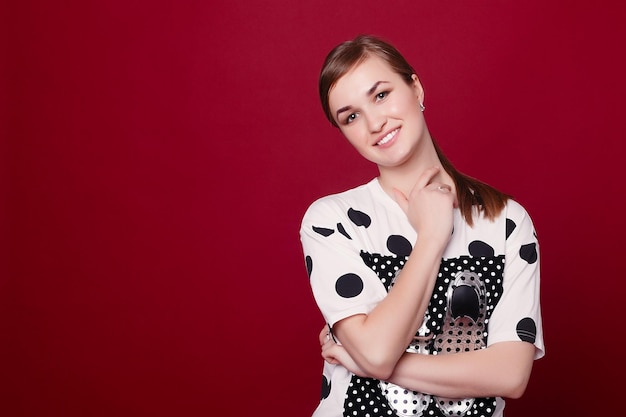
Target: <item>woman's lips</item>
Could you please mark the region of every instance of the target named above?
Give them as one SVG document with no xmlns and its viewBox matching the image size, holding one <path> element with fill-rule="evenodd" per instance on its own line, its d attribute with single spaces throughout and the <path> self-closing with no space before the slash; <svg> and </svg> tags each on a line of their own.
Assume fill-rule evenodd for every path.
<svg viewBox="0 0 626 417">
<path fill-rule="evenodd" d="M 380 140 L 376 143 L 377 146 L 381 146 L 386 144 L 392 140 L 396 135 L 399 130 L 399 128 L 396 128 L 387 134 Z"/>
</svg>

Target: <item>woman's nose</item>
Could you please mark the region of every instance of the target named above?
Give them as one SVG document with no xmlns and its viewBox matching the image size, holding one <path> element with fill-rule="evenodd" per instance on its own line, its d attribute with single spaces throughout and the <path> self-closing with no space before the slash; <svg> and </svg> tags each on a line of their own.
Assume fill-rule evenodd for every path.
<svg viewBox="0 0 626 417">
<path fill-rule="evenodd" d="M 367 117 L 368 125 L 368 126 L 371 132 L 381 132 L 386 123 L 386 117 L 383 116 L 385 115 L 373 113 L 375 114 L 371 114 Z"/>
</svg>

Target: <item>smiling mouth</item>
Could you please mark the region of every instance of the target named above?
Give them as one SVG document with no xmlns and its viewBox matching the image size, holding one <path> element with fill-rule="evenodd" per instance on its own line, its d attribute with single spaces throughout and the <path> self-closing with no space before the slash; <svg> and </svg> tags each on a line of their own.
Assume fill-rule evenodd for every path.
<svg viewBox="0 0 626 417">
<path fill-rule="evenodd" d="M 398 132 L 399 128 L 398 129 L 394 129 L 394 130 L 390 132 L 378 142 L 375 144 L 378 146 L 380 146 L 385 144 L 389 142 L 396 134 Z"/>
</svg>

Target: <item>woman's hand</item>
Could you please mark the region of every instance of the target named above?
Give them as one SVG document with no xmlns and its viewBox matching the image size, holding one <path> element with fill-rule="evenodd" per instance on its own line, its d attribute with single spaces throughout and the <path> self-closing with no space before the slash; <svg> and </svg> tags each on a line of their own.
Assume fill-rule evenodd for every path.
<svg viewBox="0 0 626 417">
<path fill-rule="evenodd" d="M 356 363 L 348 353 L 343 346 L 337 344 L 332 335 L 328 326 L 324 326 L 319 336 L 319 340 L 322 348 L 321 354 L 325 361 L 326 361 L 330 364 L 340 365 L 344 367 L 354 374 L 362 377 L 366 377 L 368 376 Z"/>
<path fill-rule="evenodd" d="M 418 179 L 407 197 L 398 189 L 393 189 L 396 201 L 406 214 L 411 224 L 420 236 L 446 244 L 451 236 L 453 225 L 453 209 L 455 205 L 456 197 L 451 186 L 434 178 L 442 171 L 440 167 L 432 167 L 425 170 Z"/>
</svg>

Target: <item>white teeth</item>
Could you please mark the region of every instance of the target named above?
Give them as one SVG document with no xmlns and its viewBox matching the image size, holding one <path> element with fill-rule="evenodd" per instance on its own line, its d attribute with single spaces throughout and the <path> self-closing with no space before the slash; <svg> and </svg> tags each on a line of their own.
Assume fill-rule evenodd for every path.
<svg viewBox="0 0 626 417">
<path fill-rule="evenodd" d="M 377 145 L 383 145 L 390 141 L 395 135 L 397 133 L 398 129 L 395 129 L 378 142 Z"/>
</svg>

